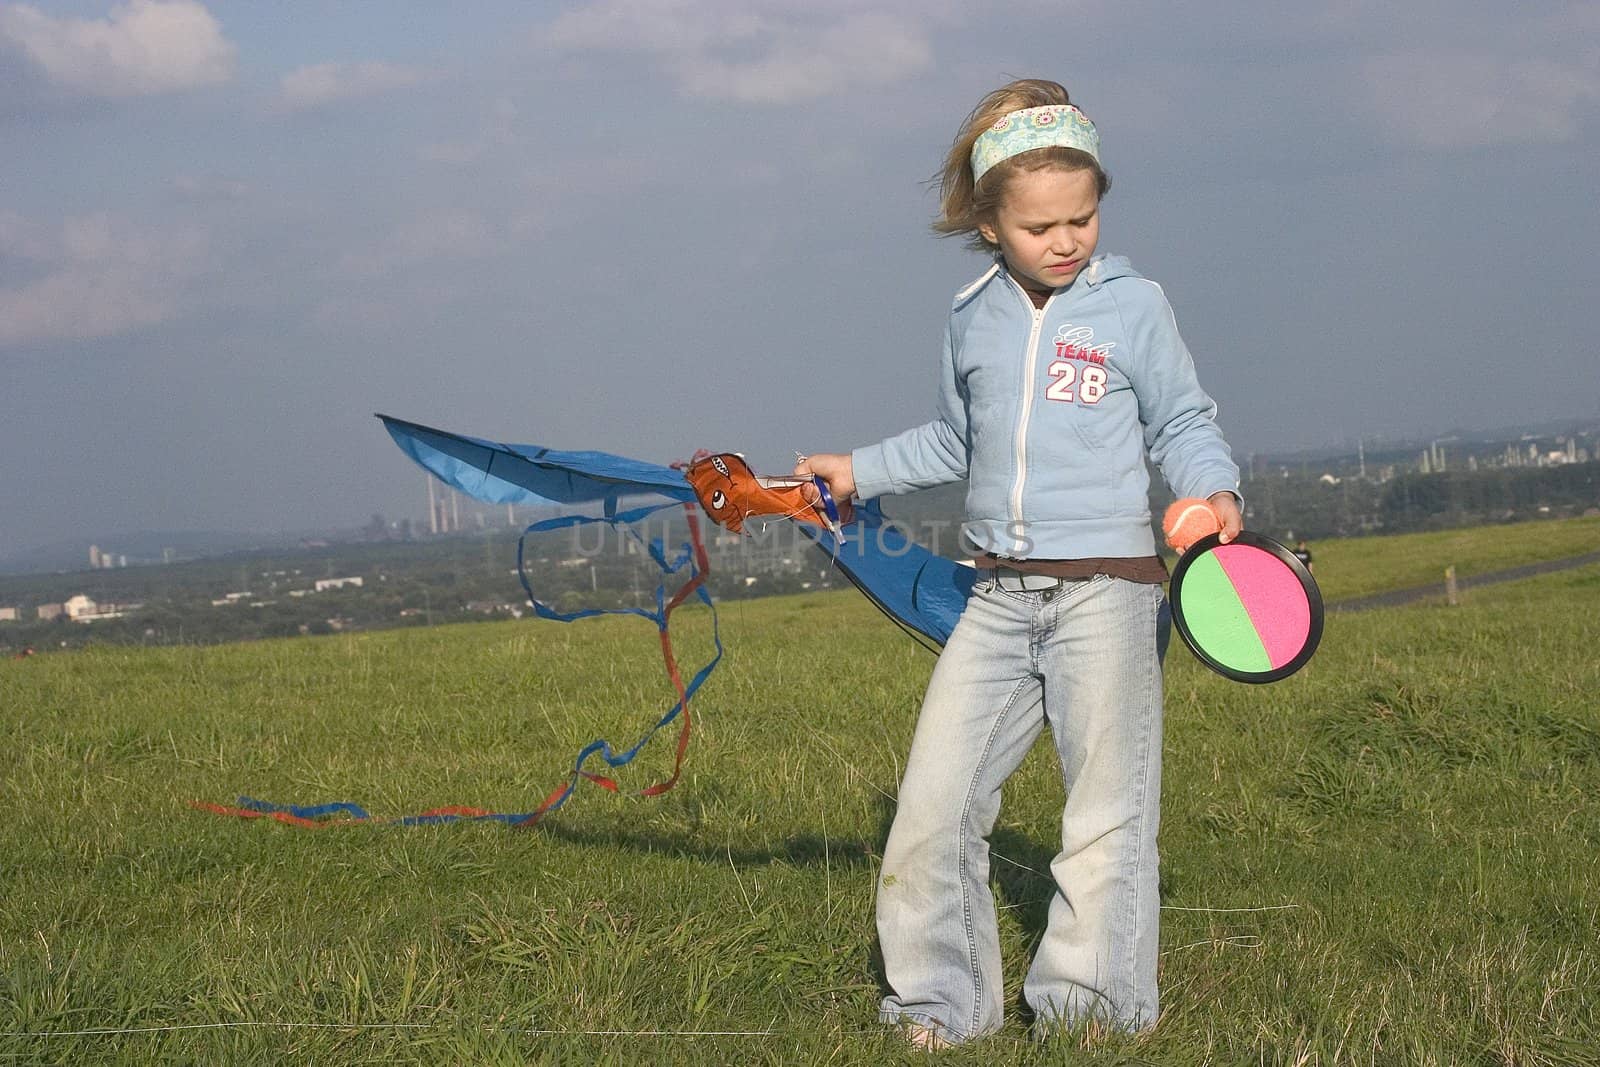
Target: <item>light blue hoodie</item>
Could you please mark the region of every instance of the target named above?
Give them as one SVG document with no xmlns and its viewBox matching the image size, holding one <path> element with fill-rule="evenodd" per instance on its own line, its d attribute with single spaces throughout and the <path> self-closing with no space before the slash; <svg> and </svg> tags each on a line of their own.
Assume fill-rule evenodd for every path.
<svg viewBox="0 0 1600 1067">
<path fill-rule="evenodd" d="M 1238 492 L 1239 472 L 1214 420 L 1216 405 L 1199 386 L 1190 357 L 1160 286 L 1138 275 L 1123 256 L 1095 256 L 1074 281 L 1038 309 L 1000 262 L 956 295 L 944 344 L 937 419 L 852 453 L 857 493 L 864 499 L 923 488 L 969 477 L 965 529 L 969 547 L 1020 558 L 1059 559 L 1150 556 L 1156 552 L 1149 511 L 1146 449 L 1178 497 L 1207 497 L 1220 491 Z"/>
</svg>

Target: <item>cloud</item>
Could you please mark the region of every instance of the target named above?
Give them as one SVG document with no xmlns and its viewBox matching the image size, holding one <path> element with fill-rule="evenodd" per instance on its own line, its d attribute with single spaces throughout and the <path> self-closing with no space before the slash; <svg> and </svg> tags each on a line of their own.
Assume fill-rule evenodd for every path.
<svg viewBox="0 0 1600 1067">
<path fill-rule="evenodd" d="M 1464 149 L 1513 145 L 1568 143 L 1582 136 L 1585 124 L 1600 108 L 1600 11 L 1591 3 L 1557 3 L 1527 10 L 1497 7 L 1456 10 L 1426 20 L 1429 39 L 1377 48 L 1359 68 L 1382 125 L 1398 141 L 1433 149 Z"/>
<path fill-rule="evenodd" d="M 366 98 L 417 85 L 428 78 L 428 72 L 421 69 L 377 61 L 364 61 L 351 63 L 325 63 L 301 67 L 282 76 L 278 101 L 285 110 L 296 111 L 316 109 L 341 101 Z"/>
<path fill-rule="evenodd" d="M 14 256 L 42 268 L 31 281 L 0 289 L 0 348 L 42 342 L 105 337 L 171 320 L 180 313 L 187 284 L 199 271 L 206 252 L 206 235 L 193 227 L 161 233 L 127 224 L 104 214 L 67 218 L 58 231 L 29 222 L 15 213 L 0 213 L 0 245 Z"/>
<path fill-rule="evenodd" d="M 469 123 L 459 123 L 454 136 L 449 139 L 424 144 L 419 151 L 421 157 L 430 162 L 461 166 L 479 163 L 488 158 L 505 153 L 522 145 L 525 139 L 520 129 L 520 113 L 515 101 L 502 97 L 491 102 L 479 117 L 475 132 L 464 136 L 459 131 Z"/>
<path fill-rule="evenodd" d="M 760 104 L 790 104 L 898 82 L 930 69 L 933 57 L 929 26 L 944 17 L 942 4 L 876 4 L 821 3 L 800 7 L 774 0 L 753 4 L 708 3 L 703 0 L 598 0 L 562 15 L 540 31 L 540 43 L 560 52 L 611 52 L 651 56 L 686 96 Z"/>
<path fill-rule="evenodd" d="M 224 83 L 232 76 L 236 50 L 204 5 L 192 0 L 135 0 L 113 8 L 106 19 L 55 18 L 26 3 L 0 6 L 0 41 L 8 41 L 25 54 L 53 85 L 70 92 L 90 97 L 117 98 L 179 92 Z"/>
<path fill-rule="evenodd" d="M 348 278 L 387 276 L 401 270 L 431 263 L 473 260 L 497 253 L 504 247 L 499 229 L 482 215 L 470 211 L 445 210 L 434 213 L 421 214 L 398 225 L 385 237 L 369 248 L 347 251 L 337 262 L 339 273 Z"/>
<path fill-rule="evenodd" d="M 171 189 L 178 198 L 198 202 L 237 201 L 245 199 L 251 192 L 252 187 L 248 182 L 218 175 L 201 175 L 185 173 L 174 177 L 171 182 Z"/>
<path fill-rule="evenodd" d="M 1564 61 L 1548 58 L 1513 59 L 1493 53 L 1409 51 L 1375 56 L 1366 63 L 1366 79 L 1377 113 L 1393 137 L 1428 148 L 1452 149 L 1569 141 L 1578 135 L 1585 111 L 1600 103 L 1600 63 Z"/>
</svg>

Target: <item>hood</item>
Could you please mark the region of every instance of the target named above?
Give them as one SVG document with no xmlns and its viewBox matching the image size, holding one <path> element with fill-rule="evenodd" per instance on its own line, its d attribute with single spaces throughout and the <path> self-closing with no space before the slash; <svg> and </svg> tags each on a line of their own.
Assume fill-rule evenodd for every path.
<svg viewBox="0 0 1600 1067">
<path fill-rule="evenodd" d="M 1079 275 L 1079 279 L 1087 282 L 1092 288 L 1114 279 L 1127 277 L 1138 278 L 1142 277 L 1132 266 L 1128 258 L 1124 256 L 1111 254 L 1096 254 Z"/>
<path fill-rule="evenodd" d="M 1142 278 L 1126 256 L 1110 254 L 1096 254 L 1072 285 L 1084 282 L 1092 289 L 1117 278 Z M 1005 272 L 1004 259 L 997 254 L 993 263 L 986 272 L 956 294 L 953 301 L 953 308 L 959 308 L 987 286 L 993 280 Z"/>
</svg>

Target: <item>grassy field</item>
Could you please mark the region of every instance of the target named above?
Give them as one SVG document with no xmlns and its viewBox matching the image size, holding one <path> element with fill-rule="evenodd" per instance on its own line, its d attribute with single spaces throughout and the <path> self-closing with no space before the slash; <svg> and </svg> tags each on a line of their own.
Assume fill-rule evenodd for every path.
<svg viewBox="0 0 1600 1067">
<path fill-rule="evenodd" d="M 1388 537 L 1330 541 L 1313 545 L 1317 578 L 1327 599 L 1331 601 L 1443 582 L 1445 568 L 1453 564 L 1462 578 L 1526 564 L 1588 553 L 1600 548 L 1600 516 L 1556 521 L 1539 521 Z"/>
<path fill-rule="evenodd" d="M 930 657 L 851 593 L 729 603 L 721 614 L 727 658 L 704 692 L 687 774 L 677 790 L 653 801 L 588 789 L 537 831 L 478 825 L 300 830 L 197 813 L 191 799 L 357 800 L 377 814 L 402 814 L 449 802 L 527 811 L 555 784 L 576 747 L 597 734 L 628 742 L 668 702 L 649 624 L 634 620 L 480 625 L 205 648 L 101 649 L 0 663 L 0 1024 L 0 1063 L 926 1063 L 878 1028 L 871 888 Z M 1153 1033 L 1132 1039 L 1073 1034 L 1036 1046 L 1015 1017 L 998 1037 L 935 1057 L 942 1064 L 1600 1064 L 1600 617 L 1600 566 L 1470 592 L 1463 603 L 1330 616 L 1322 650 L 1307 671 L 1275 686 L 1244 687 L 1204 672 L 1176 642 L 1169 657 L 1163 839 L 1163 1017 Z M 1593 550 L 1600 524 L 1577 522 L 1314 546 L 1330 596 L 1434 580 L 1432 569 L 1506 566 L 1505 538 L 1559 555 Z M 1046 877 L 1062 797 L 1043 744 L 1012 782 L 994 846 L 1011 1004 L 1051 891 Z M 642 787 L 671 762 L 665 738 L 623 780 Z M 684 619 L 685 660 L 706 640 L 704 619 Z"/>
</svg>

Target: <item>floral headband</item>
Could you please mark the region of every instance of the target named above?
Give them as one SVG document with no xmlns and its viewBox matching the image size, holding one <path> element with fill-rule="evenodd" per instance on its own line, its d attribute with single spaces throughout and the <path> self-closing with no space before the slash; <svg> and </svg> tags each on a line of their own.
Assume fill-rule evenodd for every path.
<svg viewBox="0 0 1600 1067">
<path fill-rule="evenodd" d="M 1011 112 L 998 120 L 977 138 L 970 157 L 975 184 L 998 163 L 1024 152 L 1045 147 L 1065 147 L 1084 151 L 1099 162 L 1099 138 L 1093 123 L 1073 105 L 1045 105 Z"/>
</svg>

